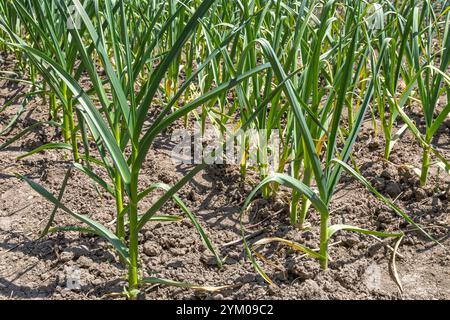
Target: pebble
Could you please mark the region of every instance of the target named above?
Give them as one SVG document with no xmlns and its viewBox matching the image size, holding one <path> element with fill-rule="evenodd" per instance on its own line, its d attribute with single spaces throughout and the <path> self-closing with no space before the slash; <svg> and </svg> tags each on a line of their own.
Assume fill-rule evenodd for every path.
<svg viewBox="0 0 450 320">
<path fill-rule="evenodd" d="M 77 264 L 82 268 L 88 268 L 92 265 L 93 261 L 89 258 L 85 256 L 82 256 L 77 260 Z"/>
<path fill-rule="evenodd" d="M 149 240 L 153 238 L 154 234 L 152 231 L 149 230 L 145 232 L 144 236 L 145 240 Z"/>
<path fill-rule="evenodd" d="M 417 188 L 415 194 L 415 196 L 416 200 L 420 200 L 418 201 L 425 199 L 427 197 L 427 193 L 424 189 L 420 188 Z"/>
<path fill-rule="evenodd" d="M 215 300 L 224 300 L 224 296 L 223 295 L 219 293 L 220 294 L 216 294 L 212 296 L 212 299 Z"/>
<path fill-rule="evenodd" d="M 70 261 L 74 259 L 75 255 L 72 251 L 63 251 L 60 255 L 60 259 L 62 262 L 66 262 Z"/>
<path fill-rule="evenodd" d="M 145 254 L 148 256 L 157 256 L 159 253 L 159 249 L 158 245 L 152 242 L 146 242 L 144 245 L 143 249 Z"/>
</svg>

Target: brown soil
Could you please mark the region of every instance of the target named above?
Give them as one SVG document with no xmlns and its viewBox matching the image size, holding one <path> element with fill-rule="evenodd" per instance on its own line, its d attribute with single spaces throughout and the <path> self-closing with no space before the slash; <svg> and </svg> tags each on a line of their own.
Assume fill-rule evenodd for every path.
<svg viewBox="0 0 450 320">
<path fill-rule="evenodd" d="M 389 270 L 392 240 L 379 241 L 368 236 L 345 232 L 334 235 L 330 249 L 331 261 L 329 270 L 321 272 L 317 262 L 278 244 L 269 245 L 261 252 L 267 260 L 262 266 L 278 286 L 269 286 L 258 276 L 243 252 L 242 243 L 229 244 L 240 238 L 239 211 L 251 187 L 241 182 L 238 169 L 231 166 L 211 166 L 181 190 L 180 196 L 198 218 L 222 256 L 226 258 L 223 268 L 219 269 L 188 219 L 175 223 L 149 223 L 141 236 L 141 261 L 144 274 L 209 286 L 232 285 L 230 289 L 215 294 L 164 286 L 149 286 L 145 292 L 145 299 L 450 299 L 450 258 L 445 248 L 449 245 L 449 177 L 434 170 L 427 188 L 418 188 L 418 178 L 406 165 L 419 166 L 421 157 L 419 146 L 408 131 L 396 146 L 390 162 L 382 161 L 383 141 L 375 137 L 368 121 L 360 136 L 354 155 L 361 172 L 384 194 L 390 197 L 416 221 L 422 224 L 435 237 L 441 240 L 442 246 L 437 245 L 415 231 L 408 231 L 400 246 L 397 267 L 404 291 L 400 292 Z M 37 241 L 36 237 L 45 224 L 53 207 L 13 174 L 25 174 L 57 194 L 69 163 L 70 155 L 62 151 L 48 151 L 18 162 L 16 157 L 46 142 L 60 139 L 54 129 L 47 127 L 36 131 L 0 152 L 0 299 L 90 299 L 111 298 L 107 294 L 123 291 L 126 272 L 105 240 L 76 232 L 58 233 Z M 331 223 L 343 223 L 380 231 L 407 231 L 410 227 L 351 177 L 344 175 L 332 202 Z M 301 231 L 289 227 L 287 199 L 291 194 L 285 189 L 277 201 L 255 200 L 248 215 L 249 233 L 261 233 L 251 241 L 270 236 L 283 237 L 314 248 L 318 246 L 318 216 L 311 210 L 311 230 Z M 62 201 L 66 206 L 106 224 L 114 220 L 114 200 L 105 193 L 98 194 L 92 182 L 80 172 L 74 172 Z M 174 166 L 170 160 L 170 141 L 161 137 L 156 146 L 149 154 L 142 174 L 142 187 L 158 181 L 174 183 L 190 168 Z M 6 136 L 0 137 L 0 144 L 34 122 L 47 119 L 47 109 L 37 97 L 29 106 L 16 128 Z M 11 82 L 0 81 L 0 106 L 10 97 L 26 89 L 24 85 L 16 85 Z M 66 288 L 66 278 L 70 267 L 80 268 L 82 287 L 79 291 Z M 442 128 L 435 143 L 449 156 L 449 125 Z M 13 105 L 0 115 L 0 129 L 14 115 L 18 105 Z M 56 224 L 69 225 L 76 222 L 58 210 Z M 182 214 L 174 204 L 167 204 L 163 213 Z"/>
</svg>

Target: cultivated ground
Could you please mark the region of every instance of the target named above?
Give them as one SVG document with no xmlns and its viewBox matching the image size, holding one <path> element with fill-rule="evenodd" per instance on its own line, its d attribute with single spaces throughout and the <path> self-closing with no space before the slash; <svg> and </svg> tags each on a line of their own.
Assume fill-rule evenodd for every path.
<svg viewBox="0 0 450 320">
<path fill-rule="evenodd" d="M 399 247 L 396 266 L 404 290 L 401 294 L 391 272 L 392 240 L 380 241 L 369 236 L 341 232 L 332 239 L 330 269 L 324 272 L 320 270 L 317 262 L 283 246 L 269 245 L 261 252 L 267 260 L 262 265 L 277 285 L 270 287 L 258 276 L 244 255 L 239 224 L 239 210 L 251 187 L 241 182 L 238 169 L 231 166 L 212 166 L 200 173 L 180 192 L 180 196 L 195 214 L 226 261 L 222 269 L 218 268 L 187 218 L 177 223 L 150 223 L 141 235 L 142 265 L 145 274 L 210 286 L 231 285 L 229 289 L 214 294 L 163 286 L 149 286 L 145 293 L 145 299 L 450 299 L 450 258 L 448 254 L 450 215 L 449 206 L 450 196 L 448 175 L 434 169 L 427 188 L 418 188 L 419 180 L 410 167 L 419 167 L 422 152 L 409 131 L 394 149 L 390 163 L 382 160 L 384 142 L 375 137 L 371 122 L 366 122 L 353 155 L 362 173 L 384 194 L 390 197 L 416 221 L 422 224 L 443 246 L 437 245 L 411 229 L 407 224 L 350 177 L 344 176 L 332 203 L 331 223 L 344 223 L 380 231 L 405 231 L 406 235 Z M 53 207 L 13 174 L 25 174 L 57 194 L 70 161 L 70 155 L 62 151 L 49 151 L 18 162 L 16 157 L 44 143 L 60 139 L 54 129 L 45 126 L 0 152 L 0 299 L 110 299 L 125 286 L 126 269 L 122 268 L 107 242 L 99 238 L 72 232 L 55 234 L 40 240 L 35 239 L 45 225 Z M 273 236 L 286 238 L 314 248 L 318 246 L 318 217 L 311 211 L 311 230 L 299 231 L 289 227 L 287 198 L 291 195 L 287 191 L 277 201 L 255 200 L 246 219 L 248 232 L 254 236 L 251 240 Z M 71 178 L 62 202 L 68 207 L 104 223 L 113 222 L 115 209 L 113 198 L 104 193 L 98 193 L 89 178 L 76 171 Z M 175 182 L 190 168 L 173 165 L 170 159 L 171 142 L 162 136 L 149 155 L 143 169 L 142 187 L 160 181 L 171 184 Z M 15 129 L 0 139 L 0 144 L 34 122 L 48 119 L 47 107 L 37 98 L 31 103 Z M 26 86 L 7 81 L 0 81 L 0 108 L 7 99 L 26 90 Z M 448 158 L 450 154 L 450 123 L 446 122 L 434 142 Z M 81 270 L 81 290 L 71 290 L 65 287 L 70 268 Z M 15 105 L 0 114 L 0 128 L 8 122 L 18 109 Z M 56 221 L 58 225 L 69 225 L 75 221 L 58 210 Z M 182 214 L 176 206 L 168 204 L 163 213 Z M 6 71 L 14 66 L 3 61 L 1 68 Z"/>
</svg>

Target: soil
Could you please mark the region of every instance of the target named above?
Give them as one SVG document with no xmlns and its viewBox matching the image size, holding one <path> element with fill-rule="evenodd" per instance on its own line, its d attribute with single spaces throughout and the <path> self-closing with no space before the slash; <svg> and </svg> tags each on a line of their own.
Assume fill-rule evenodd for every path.
<svg viewBox="0 0 450 320">
<path fill-rule="evenodd" d="M 332 238 L 330 249 L 330 268 L 325 271 L 320 270 L 317 262 L 281 245 L 271 243 L 259 252 L 267 259 L 260 263 L 276 285 L 270 286 L 257 274 L 244 254 L 239 224 L 240 207 L 252 188 L 248 183 L 242 183 L 238 167 L 223 165 L 209 166 L 181 190 L 179 195 L 196 216 L 225 261 L 220 270 L 187 217 L 176 223 L 149 223 L 140 236 L 142 274 L 210 286 L 231 285 L 228 289 L 213 293 L 158 285 L 148 286 L 141 298 L 148 299 L 450 299 L 450 258 L 448 254 L 450 217 L 449 206 L 450 196 L 448 175 L 433 168 L 428 185 L 422 189 L 411 167 L 420 167 L 421 149 L 409 131 L 396 145 L 389 162 L 382 159 L 384 141 L 375 135 L 371 123 L 367 120 L 359 137 L 353 158 L 363 174 L 382 193 L 390 198 L 442 244 L 436 244 L 417 232 L 350 176 L 344 174 L 331 204 L 331 223 L 343 223 L 379 231 L 404 231 L 406 235 L 399 247 L 396 265 L 403 292 L 399 290 L 389 268 L 395 240 L 378 240 L 366 235 L 341 231 Z M 15 160 L 19 155 L 49 141 L 59 141 L 60 137 L 53 127 L 41 127 L 0 152 L 0 299 L 113 299 L 125 286 L 126 269 L 121 266 L 117 256 L 104 239 L 77 232 L 59 232 L 37 240 L 39 233 L 45 225 L 53 207 L 22 181 L 16 178 L 14 173 L 24 174 L 57 194 L 70 162 L 70 153 L 57 150 L 46 151 L 21 161 Z M 312 227 L 302 231 L 290 227 L 287 200 L 290 196 L 289 190 L 283 188 L 278 199 L 270 202 L 259 197 L 253 202 L 245 220 L 248 233 L 256 235 L 249 242 L 268 237 L 282 237 L 314 248 L 318 247 L 318 216 L 312 209 L 308 220 Z M 113 198 L 97 190 L 88 177 L 79 172 L 73 172 L 62 201 L 66 206 L 113 228 L 115 205 Z M 175 166 L 170 159 L 171 144 L 169 138 L 161 137 L 150 152 L 142 172 L 141 189 L 155 182 L 174 183 L 188 170 L 188 166 Z M 0 139 L 0 144 L 31 124 L 47 119 L 47 107 L 40 98 L 34 98 L 15 128 Z M 9 98 L 27 90 L 27 85 L 3 80 L 0 84 L 0 107 Z M 450 154 L 450 123 L 439 131 L 435 143 L 448 158 Z M 17 110 L 20 100 L 0 114 L 0 127 L 5 126 Z M 67 282 L 73 271 L 80 272 L 81 289 L 70 289 Z M 72 225 L 77 222 L 59 210 L 56 217 L 56 225 Z M 162 211 L 166 214 L 183 214 L 174 204 L 168 203 Z M 4 61 L 1 69 L 12 70 L 13 63 Z M 151 195 L 142 209 L 156 199 L 156 193 Z M 249 180 L 257 181 L 257 177 L 250 176 Z"/>
</svg>

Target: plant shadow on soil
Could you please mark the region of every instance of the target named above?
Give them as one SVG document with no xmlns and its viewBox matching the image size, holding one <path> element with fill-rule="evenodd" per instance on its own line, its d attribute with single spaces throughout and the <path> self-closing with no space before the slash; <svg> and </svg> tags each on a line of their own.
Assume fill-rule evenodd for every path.
<svg viewBox="0 0 450 320">
<path fill-rule="evenodd" d="M 238 167 L 214 164 L 198 175 L 178 193 L 198 219 L 225 261 L 223 268 L 218 269 L 212 256 L 205 248 L 194 228 L 186 217 L 178 223 L 149 223 L 140 234 L 141 266 L 144 274 L 209 286 L 230 285 L 230 289 L 214 294 L 157 285 L 147 287 L 143 296 L 147 299 L 438 299 L 450 299 L 450 259 L 446 251 L 449 244 L 449 178 L 433 169 L 429 184 L 424 188 L 418 187 L 418 177 L 404 165 L 420 166 L 421 151 L 413 136 L 408 131 L 394 148 L 390 162 L 382 160 L 383 140 L 374 136 L 372 126 L 366 122 L 358 139 L 354 154 L 355 160 L 364 176 L 382 193 L 396 200 L 396 204 L 441 241 L 445 248 L 435 244 L 416 232 L 408 231 L 410 227 L 348 175 L 344 174 L 331 205 L 331 222 L 348 224 L 379 231 L 407 231 L 399 250 L 403 258 L 397 258 L 397 267 L 405 292 L 400 293 L 389 272 L 392 240 L 379 241 L 371 237 L 352 233 L 338 233 L 331 241 L 329 270 L 321 272 L 317 262 L 281 245 L 271 244 L 258 251 L 267 259 L 261 265 L 278 286 L 269 286 L 257 274 L 244 254 L 239 221 L 240 209 L 252 186 L 242 183 Z M 34 131 L 0 152 L 0 299 L 89 299 L 112 298 L 111 293 L 122 292 L 127 271 L 117 262 L 117 256 L 105 240 L 73 232 L 53 234 L 38 241 L 34 240 L 44 226 L 53 207 L 14 176 L 15 172 L 27 175 L 56 194 L 69 164 L 70 155 L 63 151 L 51 150 L 17 162 L 16 157 L 44 143 L 58 139 L 58 131 L 46 126 Z M 273 200 L 255 199 L 245 219 L 248 232 L 257 234 L 250 242 L 266 237 L 282 237 L 314 248 L 318 246 L 318 215 L 310 209 L 309 230 L 299 231 L 289 226 L 287 199 L 291 196 L 289 190 L 282 188 L 279 199 Z M 76 171 L 70 181 L 62 202 L 72 209 L 112 227 L 115 209 L 113 199 L 103 192 L 99 194 L 87 177 Z M 169 158 L 173 144 L 168 137 L 160 137 L 151 151 L 142 171 L 142 188 L 155 182 L 174 183 L 189 170 L 190 166 L 173 164 Z M 34 122 L 46 120 L 46 106 L 36 97 L 18 124 L 8 135 L 0 137 L 1 144 Z M 450 128 L 449 123 L 440 130 L 435 142 L 449 158 Z M 4 80 L 0 82 L 0 103 L 25 90 L 25 85 L 14 88 Z M 67 288 L 68 269 L 80 271 L 81 288 L 73 291 Z M 18 109 L 17 103 L 1 113 L 0 124 L 5 125 Z M 55 221 L 59 225 L 69 225 L 77 222 L 59 210 Z M 161 211 L 165 214 L 182 214 L 173 203 L 167 203 Z M 143 203 L 143 210 L 156 199 L 156 193 Z M 257 176 L 251 173 L 247 180 L 257 182 Z"/>
</svg>

